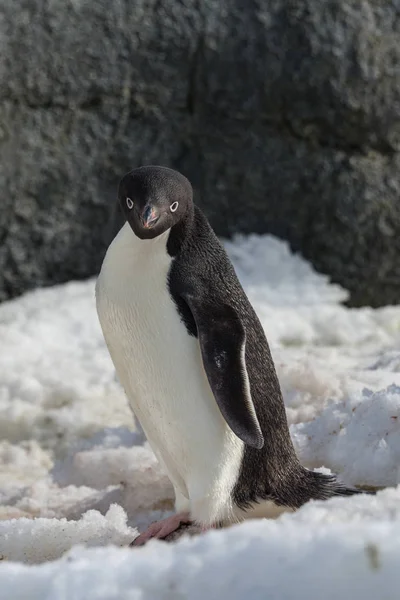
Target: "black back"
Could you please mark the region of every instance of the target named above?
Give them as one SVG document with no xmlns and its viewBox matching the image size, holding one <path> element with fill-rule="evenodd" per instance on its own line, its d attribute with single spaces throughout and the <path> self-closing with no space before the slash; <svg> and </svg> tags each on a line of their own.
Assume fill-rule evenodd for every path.
<svg viewBox="0 0 400 600">
<path fill-rule="evenodd" d="M 211 314 L 219 314 L 224 306 L 230 306 L 239 317 L 245 331 L 246 343 L 245 358 L 250 387 L 251 396 L 263 438 L 263 447 L 246 444 L 239 476 L 233 491 L 233 500 L 238 507 L 245 508 L 264 499 L 270 499 L 281 505 L 297 508 L 311 499 L 326 499 L 335 495 L 350 495 L 361 492 L 354 488 L 349 488 L 336 481 L 335 476 L 312 472 L 302 466 L 298 460 L 290 436 L 284 404 L 279 383 L 267 340 L 261 324 L 240 283 L 224 248 L 211 228 L 206 218 L 198 207 L 192 205 L 193 209 L 171 230 L 167 246 L 169 254 L 174 257 L 169 277 L 170 292 L 188 332 L 195 337 L 200 336 L 196 325 L 201 319 L 208 327 Z M 187 298 L 195 298 L 196 315 L 192 311 Z"/>
<path fill-rule="evenodd" d="M 192 286 L 195 279 L 199 297 L 206 297 L 216 304 L 222 305 L 227 302 L 236 310 L 246 331 L 246 350 L 245 357 L 252 399 L 264 438 L 264 445 L 260 450 L 246 445 L 240 476 L 234 491 L 234 499 L 238 505 L 245 506 L 262 498 L 268 498 L 279 495 L 277 491 L 282 481 L 292 478 L 292 474 L 300 469 L 290 437 L 284 405 L 278 380 L 264 330 L 239 281 L 224 248 L 212 230 L 206 219 L 196 206 L 193 216 L 181 225 L 180 231 L 171 231 L 169 246 L 170 253 L 175 256 L 169 279 L 170 292 L 176 303 L 182 319 L 191 335 L 197 336 L 196 323 L 188 305 L 183 299 L 182 291 L 188 284 Z M 204 320 L 208 319 L 207 308 L 205 304 L 204 309 Z"/>
</svg>

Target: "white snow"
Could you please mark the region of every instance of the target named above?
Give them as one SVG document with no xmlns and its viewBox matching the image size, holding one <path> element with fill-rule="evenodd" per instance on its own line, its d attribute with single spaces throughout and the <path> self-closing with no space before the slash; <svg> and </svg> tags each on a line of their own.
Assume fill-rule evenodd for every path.
<svg viewBox="0 0 400 600">
<path fill-rule="evenodd" d="M 39 290 L 0 306 L 0 585 L 7 598 L 85 598 L 276 598 L 397 598 L 400 581 L 400 366 L 400 307 L 349 309 L 341 304 L 348 294 L 317 273 L 300 257 L 292 254 L 286 244 L 270 236 L 251 235 L 225 243 L 244 286 L 265 328 L 282 386 L 294 443 L 303 463 L 312 468 L 332 469 L 347 483 L 385 489 L 375 497 L 363 496 L 306 505 L 296 513 L 284 515 L 275 521 L 256 521 L 170 545 L 154 542 L 142 549 L 123 549 L 148 522 L 170 513 L 173 507 L 172 488 L 130 413 L 102 338 L 94 303 L 94 280 Z"/>
<path fill-rule="evenodd" d="M 43 518 L 32 519 L 24 518 L 16 519 L 10 522 L 6 521 L 0 522 L 0 556 L 2 560 L 22 561 L 32 563 L 54 559 L 58 557 L 71 548 L 73 544 L 85 543 L 90 546 L 112 544 L 121 546 L 129 544 L 137 534 L 136 530 L 128 527 L 126 523 L 126 512 L 119 506 L 113 503 L 104 517 L 96 510 L 87 511 L 78 521 L 68 520 L 64 518 L 51 520 Z"/>
<path fill-rule="evenodd" d="M 331 501 L 323 507 L 321 503 L 306 507 L 290 517 L 286 515 L 275 521 L 254 521 L 234 527 L 224 532 L 210 532 L 201 537 L 181 540 L 174 545 L 153 541 L 143 548 L 131 550 L 112 548 L 85 549 L 79 546 L 57 561 L 31 567 L 16 563 L 4 564 L 0 573 L 2 588 L 8 590 L 10 599 L 42 600 L 43 598 L 85 600 L 140 599 L 144 600 L 186 598 L 196 600 L 218 600 L 228 598 L 234 600 L 267 598 L 273 600 L 299 599 L 304 600 L 368 599 L 397 600 L 400 580 L 398 564 L 400 552 L 399 493 L 383 492 L 379 501 L 364 500 Z M 351 514 L 363 515 L 352 519 Z M 343 510 L 346 501 L 349 509 Z"/>
<path fill-rule="evenodd" d="M 395 486 L 400 480 L 400 387 L 393 384 L 384 390 L 373 392 L 367 389 L 346 397 L 340 403 L 331 403 L 315 420 L 296 424 L 290 429 L 296 444 L 298 453 L 302 460 L 310 466 L 329 464 L 334 471 L 340 471 L 342 480 L 346 482 L 356 481 L 359 485 L 370 486 Z"/>
</svg>

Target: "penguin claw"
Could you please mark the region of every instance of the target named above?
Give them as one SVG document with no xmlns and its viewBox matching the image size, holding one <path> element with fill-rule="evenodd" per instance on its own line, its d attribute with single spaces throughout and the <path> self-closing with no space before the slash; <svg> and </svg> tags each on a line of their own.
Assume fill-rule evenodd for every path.
<svg viewBox="0 0 400 600">
<path fill-rule="evenodd" d="M 132 547 L 145 545 L 144 544 L 152 538 L 159 539 L 163 539 L 175 531 L 184 523 L 192 523 L 188 513 L 178 513 L 160 521 L 150 525 L 147 530 L 139 535 L 130 545 Z"/>
</svg>

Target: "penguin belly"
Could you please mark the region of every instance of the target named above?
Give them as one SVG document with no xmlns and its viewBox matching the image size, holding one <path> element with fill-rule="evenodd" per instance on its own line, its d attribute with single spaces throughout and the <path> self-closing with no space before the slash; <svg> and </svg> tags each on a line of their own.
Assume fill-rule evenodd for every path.
<svg viewBox="0 0 400 600">
<path fill-rule="evenodd" d="M 192 519 L 206 526 L 233 519 L 234 511 L 232 500 L 232 490 L 238 478 L 245 445 L 233 434 L 220 413 L 204 370 L 198 340 L 189 334 L 178 313 L 168 287 L 168 275 L 172 260 L 167 253 L 165 245 L 158 241 L 139 241 L 125 225 L 108 250 L 96 287 L 97 310 L 105 339 L 119 379 L 125 391 L 132 409 L 139 421 L 153 450 L 173 483 L 181 510 L 185 498 Z M 135 247 L 127 251 L 130 244 Z"/>
</svg>

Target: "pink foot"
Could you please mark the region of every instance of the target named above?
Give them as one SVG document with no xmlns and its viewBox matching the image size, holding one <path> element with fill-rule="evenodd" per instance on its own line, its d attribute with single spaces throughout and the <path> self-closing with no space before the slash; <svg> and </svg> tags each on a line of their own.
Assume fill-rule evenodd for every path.
<svg viewBox="0 0 400 600">
<path fill-rule="evenodd" d="M 138 536 L 131 544 L 131 546 L 143 546 L 150 538 L 162 539 L 166 537 L 171 533 L 178 529 L 182 523 L 190 523 L 189 513 L 178 513 L 160 521 L 150 525 L 147 530 Z"/>
</svg>

